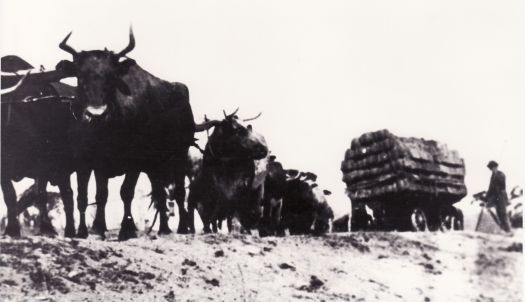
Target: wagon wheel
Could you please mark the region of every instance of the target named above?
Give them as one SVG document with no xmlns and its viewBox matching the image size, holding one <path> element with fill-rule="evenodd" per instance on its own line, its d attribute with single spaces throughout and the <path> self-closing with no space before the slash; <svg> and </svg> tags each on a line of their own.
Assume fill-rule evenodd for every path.
<svg viewBox="0 0 525 302">
<path fill-rule="evenodd" d="M 410 216 L 412 230 L 415 231 L 424 231 L 428 230 L 427 221 L 426 216 L 424 212 L 421 208 L 415 208 L 412 212 Z"/>
<path fill-rule="evenodd" d="M 444 212 L 440 214 L 440 230 L 446 232 L 446 231 L 459 230 L 463 230 L 463 220 L 461 211 L 456 209 L 453 209 L 449 211 L 444 211 Z"/>
<path fill-rule="evenodd" d="M 455 229 L 454 226 L 456 222 L 456 218 L 455 216 L 448 213 L 440 215 L 440 230 L 444 232 L 451 231 Z"/>
<path fill-rule="evenodd" d="M 439 230 L 445 232 L 454 230 L 455 216 L 453 212 L 450 208 L 446 207 L 439 209 L 439 222 L 438 220 L 439 226 Z"/>
<path fill-rule="evenodd" d="M 453 230 L 464 230 L 463 217 L 462 213 L 458 212 L 453 216 L 453 222 L 452 224 Z"/>
</svg>

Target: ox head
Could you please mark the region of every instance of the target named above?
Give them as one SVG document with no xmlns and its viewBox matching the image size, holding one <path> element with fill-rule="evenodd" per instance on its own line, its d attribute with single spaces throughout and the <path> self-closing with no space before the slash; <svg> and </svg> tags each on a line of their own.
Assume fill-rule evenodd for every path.
<svg viewBox="0 0 525 302">
<path fill-rule="evenodd" d="M 208 121 L 204 125 L 197 125 L 197 132 L 202 127 L 209 128 L 214 127 L 213 132 L 209 138 L 206 148 L 208 153 L 215 158 L 221 160 L 259 160 L 265 158 L 268 153 L 268 148 L 264 137 L 254 132 L 251 125 L 245 126 L 241 124 L 237 114 L 238 108 L 235 112 L 229 115 L 225 114 L 225 118 L 220 121 L 216 120 Z M 252 120 L 260 116 L 260 113 L 257 117 L 243 120 L 244 121 Z"/>
<path fill-rule="evenodd" d="M 58 63 L 56 69 L 61 70 L 70 75 L 77 77 L 78 82 L 77 95 L 77 101 L 75 104 L 75 114 L 77 118 L 84 122 L 89 122 L 108 121 L 115 112 L 116 97 L 118 93 L 128 97 L 131 93 L 127 84 L 123 81 L 122 77 L 128 73 L 129 68 L 135 64 L 134 60 L 125 58 L 126 54 L 133 50 L 135 46 L 135 39 L 132 31 L 130 28 L 129 41 L 128 46 L 118 53 L 106 50 L 97 50 L 77 52 L 74 48 L 68 45 L 67 42 L 72 33 L 69 33 L 59 45 L 61 49 L 69 53 L 73 56 L 73 61 L 68 61 L 64 60 Z"/>
</svg>

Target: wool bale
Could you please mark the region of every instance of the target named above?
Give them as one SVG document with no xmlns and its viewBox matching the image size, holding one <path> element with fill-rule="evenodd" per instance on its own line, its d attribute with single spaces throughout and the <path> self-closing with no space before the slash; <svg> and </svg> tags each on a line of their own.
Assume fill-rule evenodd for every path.
<svg viewBox="0 0 525 302">
<path fill-rule="evenodd" d="M 345 153 L 345 158 L 341 165 L 341 170 L 343 174 L 343 180 L 347 185 L 348 194 L 353 200 L 377 198 L 391 194 L 414 193 L 432 195 L 445 195 L 459 200 L 466 195 L 466 187 L 464 183 L 465 171 L 464 161 L 456 150 L 449 150 L 447 145 L 433 140 L 426 140 L 421 138 L 407 137 L 398 137 L 386 130 L 380 130 L 373 132 L 366 133 L 352 140 L 351 147 Z"/>
</svg>

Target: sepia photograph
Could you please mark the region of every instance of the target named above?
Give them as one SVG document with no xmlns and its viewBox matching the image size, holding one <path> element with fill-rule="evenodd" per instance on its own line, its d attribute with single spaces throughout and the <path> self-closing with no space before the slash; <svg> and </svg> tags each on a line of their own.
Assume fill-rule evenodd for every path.
<svg viewBox="0 0 525 302">
<path fill-rule="evenodd" d="M 467 0 L 452 1 L 242 0 L 112 0 L 0 0 L 1 109 L 0 180 L 0 301 L 251 301 L 438 301 L 523 302 L 523 188 L 525 184 L 525 148 L 523 119 L 525 95 L 525 3 L 521 1 Z"/>
</svg>

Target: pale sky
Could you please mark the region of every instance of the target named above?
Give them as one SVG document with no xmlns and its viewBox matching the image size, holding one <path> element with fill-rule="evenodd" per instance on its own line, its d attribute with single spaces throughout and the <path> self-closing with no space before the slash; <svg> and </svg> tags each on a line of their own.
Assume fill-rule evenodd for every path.
<svg viewBox="0 0 525 302">
<path fill-rule="evenodd" d="M 287 1 L 82 1 L 44 1 L 0 0 L 0 44 L 2 55 L 16 54 L 35 66 L 43 65 L 51 70 L 60 59 L 71 59 L 70 55 L 58 49 L 58 44 L 71 29 L 73 33 L 69 43 L 77 50 L 108 49 L 119 51 L 128 44 L 128 29 L 132 23 L 137 47 L 128 55 L 151 73 L 166 80 L 184 82 L 190 89 L 190 99 L 197 123 L 206 115 L 220 119 L 223 110 L 232 111 L 238 106 L 241 117 L 251 117 L 262 111 L 262 117 L 253 122 L 254 129 L 265 136 L 271 150 L 286 167 L 318 173 L 320 186 L 335 192 L 331 201 L 337 213 L 348 212 L 350 204 L 344 193 L 340 164 L 351 140 L 365 132 L 388 128 L 396 135 L 421 137 L 438 140 L 457 150 L 466 161 L 468 194 L 486 189 L 490 175 L 485 163 L 492 159 L 498 161 L 507 178 L 508 190 L 516 185 L 524 186 L 523 102 L 525 98 L 525 3 L 521 1 Z"/>
</svg>

